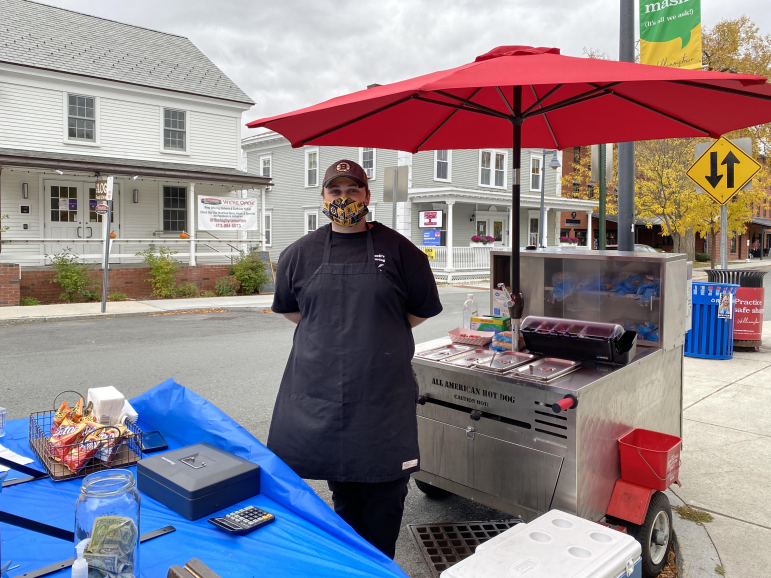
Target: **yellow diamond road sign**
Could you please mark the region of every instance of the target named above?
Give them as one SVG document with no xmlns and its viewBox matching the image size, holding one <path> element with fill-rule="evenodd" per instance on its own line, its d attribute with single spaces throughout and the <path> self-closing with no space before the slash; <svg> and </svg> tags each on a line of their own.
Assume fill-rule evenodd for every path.
<svg viewBox="0 0 771 578">
<path fill-rule="evenodd" d="M 698 158 L 687 172 L 688 177 L 692 180 L 718 203 L 724 205 L 740 190 L 748 183 L 761 167 L 754 159 L 737 146 L 727 139 L 721 137 L 706 150 L 702 156 Z"/>
</svg>

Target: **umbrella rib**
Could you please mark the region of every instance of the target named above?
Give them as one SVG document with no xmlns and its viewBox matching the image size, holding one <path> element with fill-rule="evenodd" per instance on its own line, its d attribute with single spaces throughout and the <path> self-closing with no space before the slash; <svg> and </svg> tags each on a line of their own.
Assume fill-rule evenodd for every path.
<svg viewBox="0 0 771 578">
<path fill-rule="evenodd" d="M 498 115 L 508 119 L 510 116 L 495 109 L 473 102 L 469 99 L 465 99 L 451 94 L 444 91 L 439 90 L 437 91 L 432 91 L 432 92 L 463 103 L 470 107 L 474 107 L 481 111 L 485 111 L 491 114 Z M 473 94 L 471 98 L 473 98 Z"/>
<path fill-rule="evenodd" d="M 696 88 L 705 89 L 741 96 L 755 98 L 763 100 L 771 101 L 771 96 L 769 95 L 747 92 L 726 87 L 722 87 L 711 85 L 688 81 L 666 81 L 668 82 Z"/>
<path fill-rule="evenodd" d="M 713 137 L 713 132 L 698 126 L 648 105 L 626 96 L 620 94 L 614 91 L 610 91 L 612 95 L 640 107 L 660 115 L 698 131 L 717 139 L 719 135 Z"/>
<path fill-rule="evenodd" d="M 543 115 L 543 116 L 552 138 L 556 148 L 559 150 L 560 148 L 557 140 L 555 136 L 550 123 L 546 114 Z M 533 85 L 530 85 L 531 90 L 537 102 L 540 102 L 536 91 Z"/>
<path fill-rule="evenodd" d="M 305 146 L 305 144 L 314 140 L 351 125 L 372 116 L 408 101 L 414 98 L 414 95 L 410 95 L 373 111 L 371 111 L 354 119 L 345 122 L 332 128 L 328 129 L 309 138 L 302 140 L 300 146 Z"/>
<path fill-rule="evenodd" d="M 528 117 L 543 114 L 595 98 L 601 96 L 608 94 L 610 94 L 609 89 L 623 83 L 623 81 L 610 83 L 601 87 L 596 87 L 593 89 L 540 109 L 524 116 Z"/>
<path fill-rule="evenodd" d="M 495 86 L 496 90 L 506 106 L 512 115 L 514 115 L 514 111 L 513 110 L 504 96 L 500 88 L 501 87 Z"/>
<path fill-rule="evenodd" d="M 541 103 L 550 97 L 554 93 L 565 85 L 563 84 L 559 84 L 549 91 L 542 97 L 535 102 L 523 112 L 523 115 L 526 115 L 537 106 L 541 105 Z"/>
<path fill-rule="evenodd" d="M 485 110 L 477 109 L 462 105 L 458 105 L 442 101 L 433 100 L 425 97 L 417 96 L 413 96 L 414 99 L 419 101 L 443 106 L 455 109 L 458 111 L 465 111 L 492 117 L 509 120 L 509 116 L 499 112 L 488 112 Z"/>
<path fill-rule="evenodd" d="M 427 142 L 459 111 L 456 109 L 451 112 L 438 126 L 434 128 L 428 136 L 414 149 L 413 154 L 418 152 L 426 142 Z M 480 90 L 481 91 L 482 87 L 479 87 L 470 97 L 472 100 Z"/>
</svg>

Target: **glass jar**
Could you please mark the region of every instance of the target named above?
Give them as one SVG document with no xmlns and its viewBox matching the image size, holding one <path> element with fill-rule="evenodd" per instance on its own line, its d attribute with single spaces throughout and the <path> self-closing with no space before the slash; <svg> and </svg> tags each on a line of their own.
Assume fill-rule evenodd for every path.
<svg viewBox="0 0 771 578">
<path fill-rule="evenodd" d="M 89 576 L 115 576 L 119 575 L 123 578 L 134 578 L 139 576 L 139 549 L 140 497 L 133 474 L 127 470 L 105 470 L 90 475 L 84 478 L 76 506 L 75 521 L 75 545 L 89 539 L 84 555 L 89 567 Z"/>
</svg>

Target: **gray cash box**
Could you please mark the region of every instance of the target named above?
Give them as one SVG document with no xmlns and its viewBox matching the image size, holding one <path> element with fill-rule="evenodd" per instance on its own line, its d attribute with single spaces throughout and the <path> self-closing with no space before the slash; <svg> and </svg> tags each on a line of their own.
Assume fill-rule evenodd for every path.
<svg viewBox="0 0 771 578">
<path fill-rule="evenodd" d="M 260 466 L 207 443 L 199 443 L 143 459 L 137 465 L 138 489 L 187 519 L 194 520 L 235 504 L 260 493 Z"/>
</svg>

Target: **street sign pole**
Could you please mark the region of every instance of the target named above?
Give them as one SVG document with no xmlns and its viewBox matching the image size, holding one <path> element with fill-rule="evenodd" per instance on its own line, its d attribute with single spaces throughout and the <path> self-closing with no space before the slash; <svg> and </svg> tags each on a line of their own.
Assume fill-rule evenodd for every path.
<svg viewBox="0 0 771 578">
<path fill-rule="evenodd" d="M 634 251 L 634 245 L 633 231 L 635 204 L 635 142 L 629 142 L 619 143 L 618 152 L 618 251 Z M 634 62 L 635 58 L 635 0 L 620 0 L 619 57 L 619 61 Z"/>
<path fill-rule="evenodd" d="M 107 201 L 108 206 L 108 210 L 107 214 L 102 216 L 103 222 L 104 224 L 106 221 L 105 232 L 103 272 L 103 283 L 101 307 L 101 312 L 106 313 L 107 288 L 108 280 L 108 267 L 110 243 L 112 200 Z"/>
<path fill-rule="evenodd" d="M 607 161 L 606 154 L 606 145 L 602 143 L 599 147 L 599 220 L 598 250 L 606 250 L 606 170 L 605 166 Z M 591 219 L 590 217 L 589 227 L 592 227 Z"/>
<path fill-rule="evenodd" d="M 397 205 L 397 197 L 398 183 L 399 179 L 398 170 L 394 170 L 393 184 L 392 189 L 392 229 L 396 231 Z"/>
<path fill-rule="evenodd" d="M 720 212 L 720 265 L 721 269 L 727 269 L 727 255 L 728 231 L 727 204 L 722 204 Z"/>
</svg>

